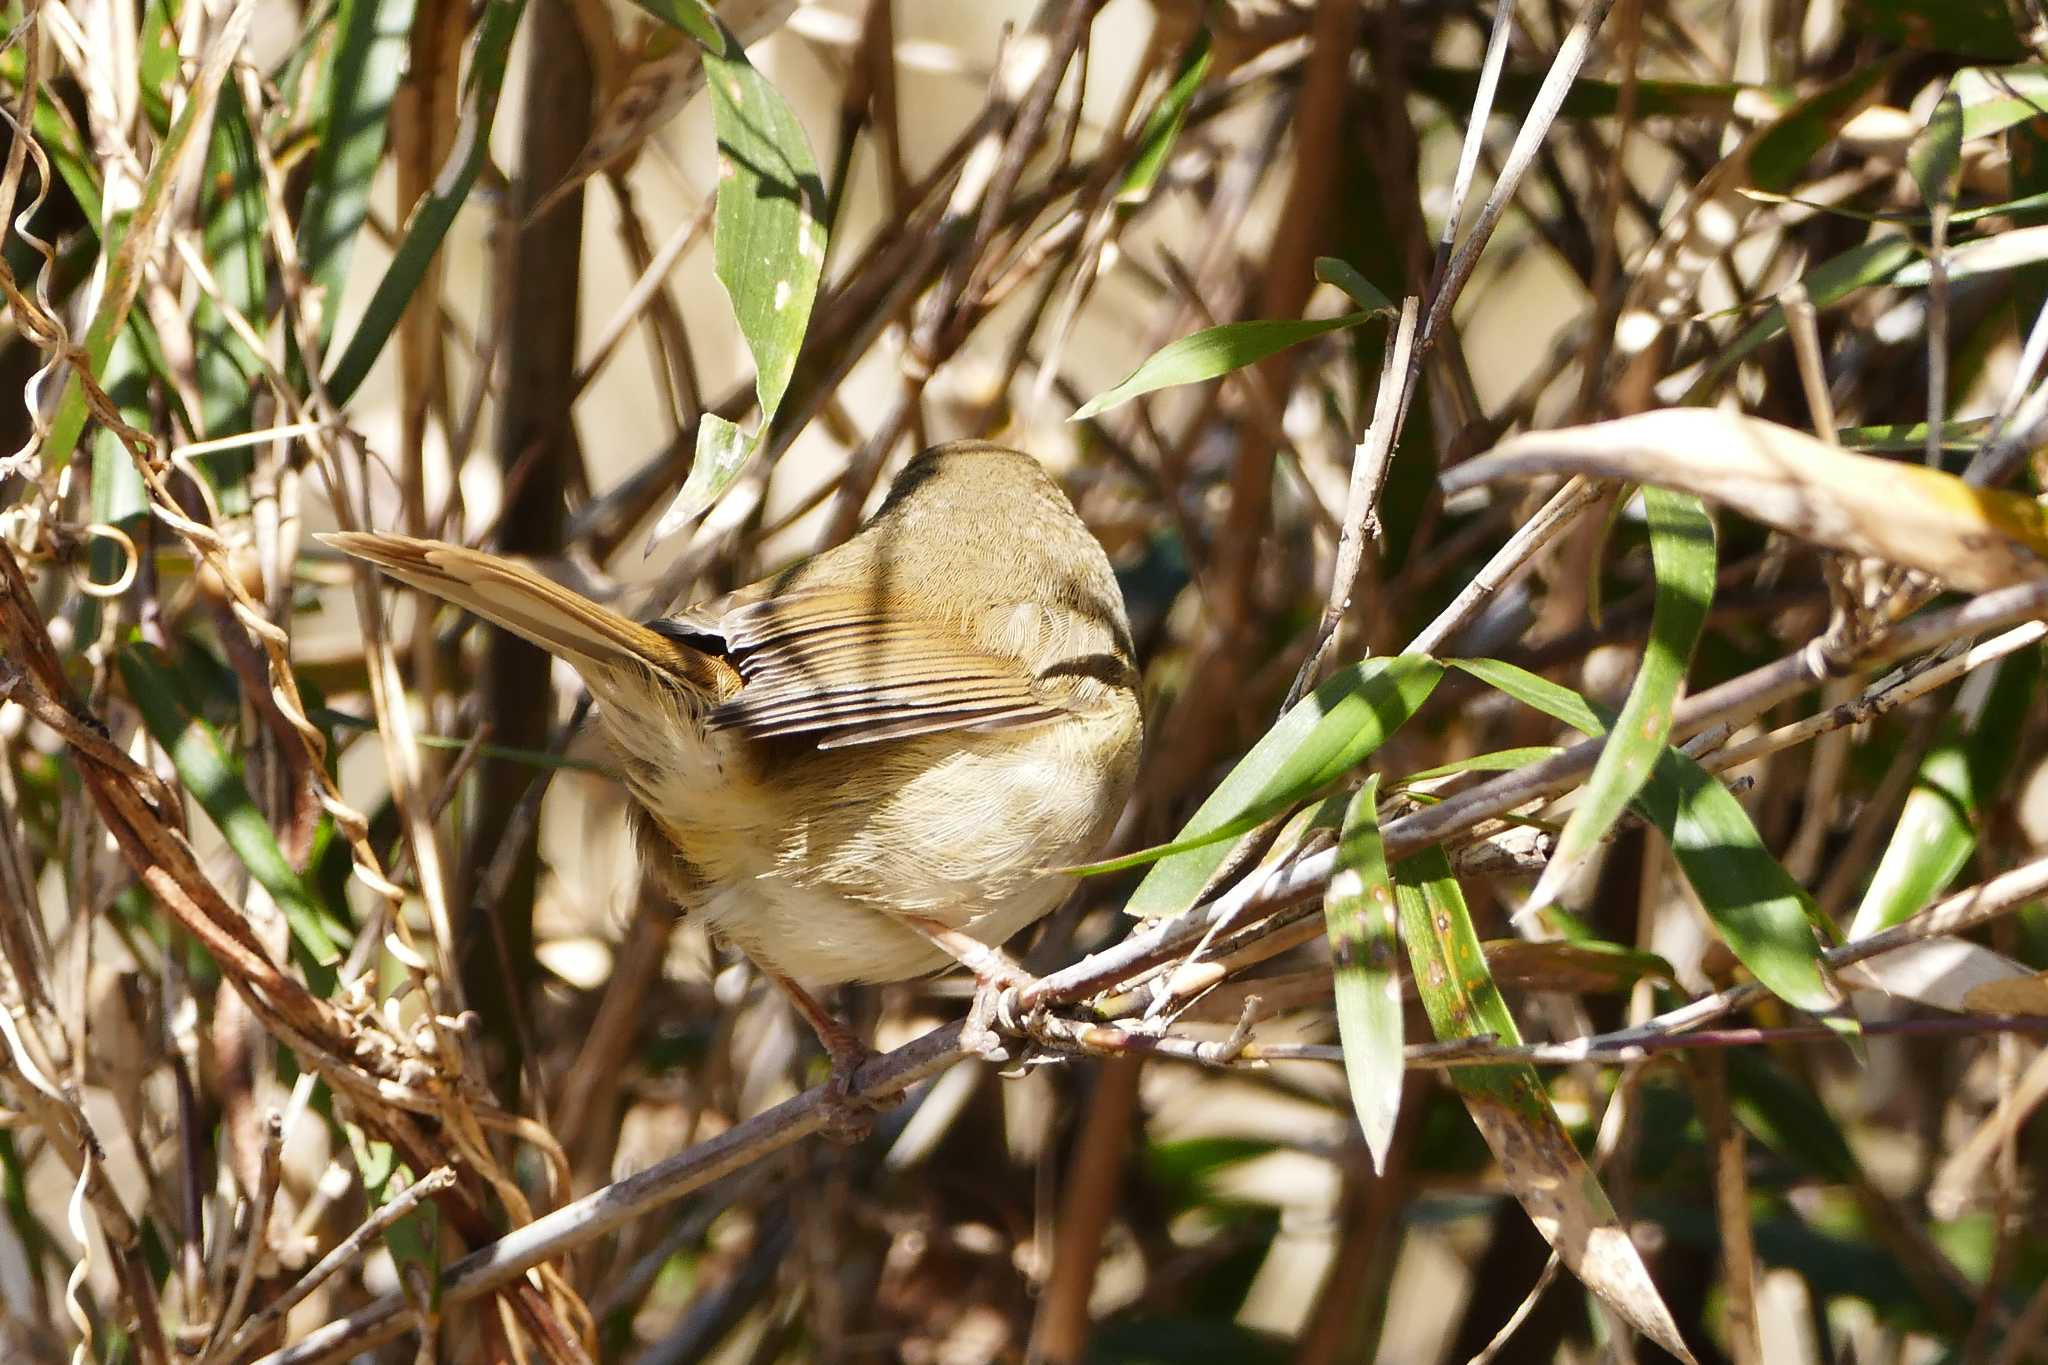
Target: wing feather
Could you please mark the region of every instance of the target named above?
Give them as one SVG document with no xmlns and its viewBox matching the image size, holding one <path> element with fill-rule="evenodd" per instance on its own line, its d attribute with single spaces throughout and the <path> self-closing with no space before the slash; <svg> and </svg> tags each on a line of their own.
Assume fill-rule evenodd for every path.
<svg viewBox="0 0 2048 1365">
<path fill-rule="evenodd" d="M 829 591 L 802 591 L 741 603 L 722 614 L 695 613 L 691 619 L 721 636 L 744 681 L 739 693 L 710 712 L 709 725 L 761 738 L 815 735 L 820 748 L 842 748 L 931 733 L 1031 725 L 1058 717 L 1062 709 L 1044 695 L 1026 662 L 985 649 L 951 627 L 925 619 L 884 614 L 869 596 Z"/>
</svg>

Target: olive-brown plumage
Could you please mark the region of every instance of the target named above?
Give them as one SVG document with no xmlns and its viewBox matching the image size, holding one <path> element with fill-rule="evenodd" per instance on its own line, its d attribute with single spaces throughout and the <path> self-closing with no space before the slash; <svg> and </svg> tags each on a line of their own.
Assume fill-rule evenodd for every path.
<svg viewBox="0 0 2048 1365">
<path fill-rule="evenodd" d="M 996 946 L 1053 907 L 1071 883 L 1047 869 L 1087 860 L 1101 844 L 1132 786 L 1142 736 L 1137 679 L 1122 599 L 1106 557 L 1061 491 L 1030 456 L 988 443 L 960 442 L 923 451 L 900 474 L 878 514 L 844 544 L 729 596 L 639 625 L 507 559 L 436 542 L 361 532 L 325 538 L 405 582 L 462 606 L 568 660 L 588 683 L 635 804 L 645 864 L 693 914 L 775 976 L 816 984 L 904 979 L 946 965 L 944 930 Z"/>
</svg>

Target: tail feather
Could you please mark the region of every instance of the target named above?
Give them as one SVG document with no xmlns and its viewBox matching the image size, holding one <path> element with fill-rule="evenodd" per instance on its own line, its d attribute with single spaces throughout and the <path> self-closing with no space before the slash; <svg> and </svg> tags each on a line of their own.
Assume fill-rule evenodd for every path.
<svg viewBox="0 0 2048 1365">
<path fill-rule="evenodd" d="M 670 675 L 720 701 L 738 689 L 738 675 L 725 661 L 688 647 L 550 580 L 517 561 L 447 543 L 384 533 L 344 532 L 317 535 L 317 539 L 371 563 L 406 584 L 453 603 L 570 662 L 587 676 L 592 668 L 615 669 L 636 665 Z"/>
</svg>

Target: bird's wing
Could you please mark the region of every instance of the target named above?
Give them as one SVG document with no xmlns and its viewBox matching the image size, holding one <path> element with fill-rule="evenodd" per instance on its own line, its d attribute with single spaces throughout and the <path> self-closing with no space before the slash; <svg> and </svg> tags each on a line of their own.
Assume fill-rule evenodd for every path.
<svg viewBox="0 0 2048 1365">
<path fill-rule="evenodd" d="M 815 735 L 821 748 L 847 747 L 938 732 L 1003 728 L 1036 724 L 1063 714 L 1059 703 L 1043 694 L 1026 662 L 986 650 L 944 624 L 886 613 L 868 595 L 829 591 L 800 591 L 732 606 L 717 616 L 715 630 L 744 679 L 740 692 L 711 711 L 709 725 L 755 736 Z M 695 612 L 677 623 L 686 632 L 707 618 Z"/>
</svg>

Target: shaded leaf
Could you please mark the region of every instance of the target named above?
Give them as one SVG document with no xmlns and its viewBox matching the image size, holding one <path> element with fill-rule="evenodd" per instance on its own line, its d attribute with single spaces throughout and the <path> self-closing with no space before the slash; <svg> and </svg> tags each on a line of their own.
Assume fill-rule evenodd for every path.
<svg viewBox="0 0 2048 1365">
<path fill-rule="evenodd" d="M 526 0 L 488 0 L 472 43 L 458 124 L 448 157 L 430 190 L 410 209 L 404 233 L 359 322 L 325 379 L 328 391 L 336 405 L 346 404 L 365 379 L 399 323 L 488 158 L 490 138 L 505 77 L 508 52 Z M 330 222 L 345 221 L 350 214 L 361 214 L 360 205 L 339 204 L 330 210 Z M 359 167 L 360 148 L 349 164 Z"/>
<path fill-rule="evenodd" d="M 318 334 L 323 347 L 332 335 L 357 236 L 366 217 L 372 184 L 386 144 L 391 104 L 406 64 L 415 0 L 341 0 L 335 15 L 336 51 L 322 78 L 312 175 L 298 223 L 296 242 L 309 282 L 323 291 Z M 288 334 L 287 341 L 296 349 L 296 336 Z M 294 364 L 303 364 L 293 349 Z"/>
<path fill-rule="evenodd" d="M 1964 114 L 1962 102 L 1956 91 L 1951 87 L 1938 100 L 1927 122 L 1908 149 L 1907 164 L 1924 202 L 1932 209 L 1950 208 L 1954 205 L 1960 184 L 1964 130 Z"/>
<path fill-rule="evenodd" d="M 1318 257 L 1313 265 L 1316 280 L 1335 286 L 1347 294 L 1362 310 L 1392 314 L 1398 311 L 1393 303 L 1359 271 L 1347 262 L 1333 257 Z"/>
<path fill-rule="evenodd" d="M 122 677 L 149 730 L 171 758 L 183 787 L 198 801 L 247 870 L 285 915 L 295 947 L 312 963 L 325 969 L 342 957 L 328 928 L 326 913 L 283 854 L 267 821 L 252 799 L 236 761 L 210 724 L 185 712 L 175 699 L 180 689 L 174 674 L 149 646 L 134 644 L 122 648 L 116 657 Z M 324 993 L 332 984 L 331 979 L 314 987 Z"/>
</svg>

